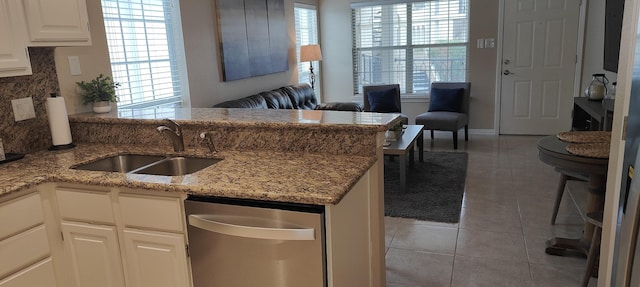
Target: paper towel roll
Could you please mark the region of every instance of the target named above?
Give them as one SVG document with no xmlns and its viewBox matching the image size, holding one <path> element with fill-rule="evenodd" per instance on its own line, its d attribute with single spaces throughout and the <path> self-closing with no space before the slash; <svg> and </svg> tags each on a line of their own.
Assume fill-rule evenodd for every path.
<svg viewBox="0 0 640 287">
<path fill-rule="evenodd" d="M 56 146 L 71 144 L 72 140 L 68 117 L 65 103 L 64 98 L 60 97 L 48 97 L 46 103 L 49 122 L 52 138 L 53 145 Z"/>
</svg>

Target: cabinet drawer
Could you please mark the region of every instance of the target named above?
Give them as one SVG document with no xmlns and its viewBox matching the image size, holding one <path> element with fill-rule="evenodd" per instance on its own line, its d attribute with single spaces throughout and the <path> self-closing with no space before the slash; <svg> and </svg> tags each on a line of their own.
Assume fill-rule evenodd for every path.
<svg viewBox="0 0 640 287">
<path fill-rule="evenodd" d="M 27 286 L 50 287 L 57 287 L 56 279 L 52 259 L 49 257 L 45 259 L 1 281 L 0 282 L 0 287 L 22 287 Z"/>
<path fill-rule="evenodd" d="M 114 222 L 113 210 L 109 193 L 103 192 L 95 192 L 66 189 L 58 189 L 56 191 L 60 214 L 63 219 L 88 222 L 109 223 L 113 224 Z"/>
<path fill-rule="evenodd" d="M 28 195 L 0 204 L 0 240 L 16 234 L 43 223 L 43 214 L 40 195 L 37 193 L 33 193 Z"/>
<path fill-rule="evenodd" d="M 6 239 L 0 242 L 0 259 L 0 278 L 36 262 L 37 261 L 49 256 L 50 252 L 46 230 L 43 224 L 32 229 Z"/>
<path fill-rule="evenodd" d="M 152 197 L 128 195 L 124 195 L 120 197 L 120 209 L 125 226 L 178 232 L 183 233 L 183 223 L 184 219 L 181 204 L 180 198 L 156 197 Z"/>
</svg>

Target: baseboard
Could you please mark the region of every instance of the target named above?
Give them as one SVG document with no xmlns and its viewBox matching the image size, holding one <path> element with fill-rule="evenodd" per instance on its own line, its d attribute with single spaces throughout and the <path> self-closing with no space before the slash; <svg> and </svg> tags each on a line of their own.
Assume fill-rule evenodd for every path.
<svg viewBox="0 0 640 287">
<path fill-rule="evenodd" d="M 470 129 L 468 134 L 485 135 L 498 135 L 498 134 L 495 129 Z"/>
<path fill-rule="evenodd" d="M 469 134 L 472 135 L 497 135 L 496 131 L 493 129 L 469 129 Z M 445 134 L 450 135 L 452 131 L 434 131 L 434 134 Z M 464 129 L 462 129 L 458 131 L 459 136 L 462 135 L 463 137 L 464 133 Z M 428 133 L 428 130 L 425 130 L 425 133 Z"/>
</svg>

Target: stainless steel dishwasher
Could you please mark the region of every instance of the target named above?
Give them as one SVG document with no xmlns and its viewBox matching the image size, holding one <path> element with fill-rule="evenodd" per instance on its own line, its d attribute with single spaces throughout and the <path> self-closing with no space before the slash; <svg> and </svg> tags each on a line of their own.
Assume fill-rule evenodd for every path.
<svg viewBox="0 0 640 287">
<path fill-rule="evenodd" d="M 189 251 L 193 277 L 194 287 L 249 287 L 326 286 L 326 266 L 324 222 L 324 206 L 267 202 L 248 200 L 240 200 L 211 197 L 191 196 L 184 202 L 188 226 Z"/>
</svg>

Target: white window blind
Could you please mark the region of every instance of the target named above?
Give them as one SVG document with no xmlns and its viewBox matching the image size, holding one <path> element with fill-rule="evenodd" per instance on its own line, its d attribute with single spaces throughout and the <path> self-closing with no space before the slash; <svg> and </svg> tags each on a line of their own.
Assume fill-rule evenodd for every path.
<svg viewBox="0 0 640 287">
<path fill-rule="evenodd" d="M 116 90 L 119 101 L 118 109 L 149 107 L 167 105 L 181 105 L 188 92 L 179 7 L 177 0 L 102 0 L 102 7 L 113 77 L 122 86 Z"/>
<path fill-rule="evenodd" d="M 300 46 L 314 44 L 318 44 L 317 8 L 314 6 L 303 4 L 295 3 L 294 8 L 297 59 L 298 67 L 298 83 L 309 83 L 309 62 L 300 62 Z M 319 80 L 320 70 L 318 61 L 314 61 L 313 64 L 316 81 L 315 90 L 319 93 Z"/>
<path fill-rule="evenodd" d="M 415 1 L 403 3 L 394 2 L 387 4 L 370 3 L 366 4 L 353 4 L 352 10 L 354 81 L 354 93 L 359 93 L 364 85 L 399 83 L 403 93 L 427 93 L 432 81 L 466 81 L 468 34 L 468 15 L 467 0 L 432 0 L 430 1 Z"/>
</svg>

